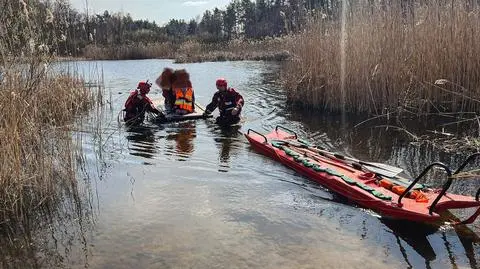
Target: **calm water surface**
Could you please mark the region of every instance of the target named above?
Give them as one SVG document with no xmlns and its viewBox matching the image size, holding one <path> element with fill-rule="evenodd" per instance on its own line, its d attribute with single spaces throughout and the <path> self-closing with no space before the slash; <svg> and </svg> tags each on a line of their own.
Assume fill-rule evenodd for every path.
<svg viewBox="0 0 480 269">
<path fill-rule="evenodd" d="M 166 60 L 144 60 L 140 61 L 119 61 L 79 62 L 72 64 L 79 73 L 89 76 L 93 73 L 102 78 L 109 94 L 107 108 L 102 115 L 103 123 L 84 126 L 90 139 L 84 139 L 83 145 L 89 172 L 96 179 L 90 181 L 94 224 L 92 229 L 86 232 L 86 244 L 73 244 L 72 248 L 83 254 L 68 260 L 68 267 L 111 268 L 409 268 L 477 268 L 480 257 L 480 247 L 475 234 L 480 234 L 479 224 L 470 225 L 468 230 L 445 227 L 435 230 L 413 224 L 380 219 L 372 212 L 357 207 L 281 165 L 253 151 L 240 133 L 250 128 L 266 133 L 279 124 L 297 130 L 300 135 L 318 143 L 325 141 L 357 157 L 400 165 L 416 175 L 426 163 L 439 160 L 455 166 L 464 157 L 442 154 L 428 148 L 411 145 L 400 135 L 369 128 L 351 128 L 357 121 L 353 120 L 341 129 L 339 118 L 293 112 L 286 108 L 284 94 L 275 81 L 278 77 L 279 67 L 275 63 L 242 62 L 205 63 L 176 65 Z M 241 127 L 221 129 L 210 120 L 202 120 L 161 125 L 147 124 L 143 128 L 129 129 L 118 125 L 117 117 L 130 91 L 140 80 L 149 79 L 153 81 L 165 66 L 177 68 L 184 67 L 190 74 L 195 90 L 197 102 L 207 104 L 215 91 L 214 84 L 216 77 L 225 77 L 245 98 L 244 120 Z M 468 192 L 479 183 L 456 184 L 454 190 Z M 152 90 L 152 98 L 160 96 L 159 90 Z"/>
</svg>

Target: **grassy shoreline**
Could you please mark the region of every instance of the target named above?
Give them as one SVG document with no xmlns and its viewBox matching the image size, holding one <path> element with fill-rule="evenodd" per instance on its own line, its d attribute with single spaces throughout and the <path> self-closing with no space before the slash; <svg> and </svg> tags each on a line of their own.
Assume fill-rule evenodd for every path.
<svg viewBox="0 0 480 269">
<path fill-rule="evenodd" d="M 431 0 L 418 3 L 412 1 L 407 8 L 399 3 L 385 5 L 377 3 L 349 5 L 346 14 L 345 29 L 343 33 L 340 19 L 321 15 L 311 19 L 304 32 L 275 38 L 266 38 L 259 40 L 233 40 L 222 43 L 203 43 L 193 40 L 188 40 L 181 43 L 161 43 L 144 45 L 140 44 L 107 48 L 89 47 L 84 51 L 83 56 L 90 59 L 127 59 L 168 58 L 180 63 L 210 61 L 249 60 L 273 60 L 286 62 L 282 77 L 290 103 L 323 111 L 342 111 L 370 115 L 395 114 L 400 117 L 410 114 L 419 115 L 450 112 L 456 113 L 480 112 L 480 59 L 476 57 L 480 52 L 479 8 L 471 9 L 459 3 L 446 4 Z M 340 39 L 345 38 L 345 43 L 341 44 Z"/>
<path fill-rule="evenodd" d="M 62 260 L 62 253 L 44 260 L 38 257 L 45 251 L 43 239 L 48 241 L 49 235 L 39 238 L 38 234 L 65 228 L 59 227 L 53 228 L 58 221 L 66 216 L 73 222 L 77 219 L 83 199 L 77 178 L 82 151 L 72 137 L 72 133 L 79 119 L 88 115 L 88 111 L 102 102 L 103 94 L 99 90 L 86 88 L 82 80 L 67 75 L 51 74 L 45 71 L 42 61 L 28 64 L 11 64 L 2 75 L 0 82 L 0 110 L 2 114 L 0 121 L 0 158 L 1 162 L 0 179 L 0 216 L 2 216 L 0 223 L 0 264 L 7 268 L 29 267 L 36 268 L 39 263 L 53 264 Z"/>
<path fill-rule="evenodd" d="M 157 59 L 173 59 L 177 63 L 211 62 L 216 61 L 266 60 L 270 61 L 283 61 L 288 59 L 291 55 L 287 49 L 290 43 L 294 40 L 295 36 L 287 36 L 279 38 L 265 38 L 261 40 L 232 40 L 228 42 L 218 43 L 203 43 L 193 40 L 187 41 L 177 44 L 169 42 L 161 43 L 125 45 L 110 47 L 103 47 L 89 46 L 84 49 L 81 57 L 72 59 L 111 60 Z M 63 56 L 58 59 L 68 59 Z"/>
<path fill-rule="evenodd" d="M 48 247 L 56 233 L 61 233 L 73 226 L 58 225 L 66 215 L 70 215 L 72 220 L 86 221 L 78 216 L 83 199 L 80 195 L 82 182 L 77 180 L 82 150 L 72 136 L 75 124 L 93 108 L 102 102 L 103 92 L 86 88 L 82 80 L 67 72 L 63 73 L 56 72 L 49 67 L 63 39 L 49 30 L 53 30 L 61 18 L 53 16 L 48 17 L 47 6 L 39 1 L 5 1 L 0 16 L 3 24 L 0 28 L 0 151 L 0 268 L 36 268 L 45 264 L 50 265 L 62 261 L 62 255 L 54 256 Z M 41 233 L 44 240 L 39 239 Z"/>
</svg>

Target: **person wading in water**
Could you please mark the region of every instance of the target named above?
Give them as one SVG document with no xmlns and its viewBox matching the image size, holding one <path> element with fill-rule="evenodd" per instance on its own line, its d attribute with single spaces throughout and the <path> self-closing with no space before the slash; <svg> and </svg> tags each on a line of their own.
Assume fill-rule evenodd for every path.
<svg viewBox="0 0 480 269">
<path fill-rule="evenodd" d="M 152 101 L 147 95 L 149 92 L 151 87 L 151 83 L 142 81 L 138 83 L 137 89 L 131 92 L 125 103 L 124 112 L 125 110 L 124 121 L 128 124 L 138 124 L 143 123 L 145 117 L 145 113 L 148 112 L 154 113 L 158 116 L 164 115 L 154 106 Z"/>
<path fill-rule="evenodd" d="M 240 115 L 242 108 L 244 104 L 244 99 L 235 89 L 228 87 L 227 82 L 224 78 L 219 78 L 216 82 L 216 86 L 218 90 L 214 95 L 211 102 L 207 106 L 204 114 L 207 115 L 211 114 L 217 107 L 219 108 L 220 116 L 216 118 L 216 123 L 220 125 L 230 125 L 238 123 L 240 120 Z"/>
</svg>

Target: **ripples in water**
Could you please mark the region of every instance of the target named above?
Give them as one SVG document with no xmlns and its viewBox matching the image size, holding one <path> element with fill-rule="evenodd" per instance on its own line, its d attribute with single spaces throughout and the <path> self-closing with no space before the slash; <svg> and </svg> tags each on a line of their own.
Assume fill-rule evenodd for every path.
<svg viewBox="0 0 480 269">
<path fill-rule="evenodd" d="M 121 109 L 130 87 L 138 82 L 132 76 L 136 70 L 143 70 L 141 76 L 155 77 L 166 66 L 177 68 L 185 67 L 191 74 L 198 101 L 204 104 L 209 102 L 214 90 L 214 82 L 217 76 L 226 76 L 233 87 L 242 93 L 246 101 L 241 125 L 222 129 L 210 120 L 205 120 L 157 125 L 146 123 L 141 129 L 123 129 L 118 135 L 120 142 L 108 149 L 121 156 L 105 174 L 97 186 L 99 212 L 95 227 L 85 246 L 90 254 L 87 263 L 90 268 L 307 268 L 477 268 L 480 251 L 477 226 L 433 229 L 427 226 L 384 219 L 369 210 L 363 209 L 289 169 L 251 149 L 241 133 L 251 128 L 260 131 L 271 131 L 278 123 L 295 130 L 300 136 L 359 158 L 402 166 L 415 175 L 426 163 L 439 160 L 454 166 L 464 157 L 440 154 L 429 148 L 413 146 L 400 136 L 377 129 L 367 128 L 363 129 L 353 128 L 356 123 L 353 118 L 347 129 L 338 128 L 340 120 L 334 116 L 295 112 L 288 108 L 282 90 L 273 82 L 279 70 L 276 64 L 252 62 L 210 63 L 177 65 L 169 61 L 148 60 L 104 62 L 106 81 L 116 82 L 111 85 L 117 95 L 113 100 L 114 110 Z M 453 191 L 470 192 L 475 183 L 464 181 L 453 187 Z M 86 266 L 80 258 L 70 262 L 74 268 Z M 97 153 L 94 145 L 87 144 L 86 152 Z M 114 131 L 107 123 L 103 130 L 108 133 Z M 437 182 L 436 176 L 430 176 L 429 183 Z M 89 156 L 92 162 L 98 161 L 94 156 Z"/>
</svg>

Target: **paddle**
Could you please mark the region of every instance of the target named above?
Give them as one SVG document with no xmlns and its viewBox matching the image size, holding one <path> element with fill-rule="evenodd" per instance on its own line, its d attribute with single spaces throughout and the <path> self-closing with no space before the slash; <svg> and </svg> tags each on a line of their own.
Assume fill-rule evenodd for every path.
<svg viewBox="0 0 480 269">
<path fill-rule="evenodd" d="M 364 170 L 380 175 L 386 178 L 393 183 L 397 185 L 401 185 L 402 186 L 407 187 L 412 183 L 408 179 L 398 176 L 399 173 L 395 173 L 389 170 L 385 170 L 380 168 L 373 168 L 363 164 L 368 162 L 361 161 L 357 162 L 351 161 L 353 162 L 348 162 L 344 159 L 339 158 L 335 157 L 340 154 L 335 154 L 328 151 L 323 150 L 323 152 L 316 152 L 310 149 L 311 147 L 300 146 L 300 144 L 294 143 L 290 143 L 289 145 L 303 150 L 302 153 L 309 157 L 305 151 L 307 150 L 313 153 L 317 153 L 322 156 L 333 160 L 340 161 L 345 164 L 355 169 L 360 170 L 366 169 Z M 423 189 L 426 185 L 416 183 L 413 189 Z M 401 168 L 390 166 L 398 170 L 401 170 Z M 357 160 L 352 158 L 348 158 L 352 160 Z M 287 143 L 289 141 L 281 141 Z M 373 164 L 379 164 L 383 165 L 384 164 L 378 163 Z M 389 167 L 389 164 L 384 166 Z"/>
<path fill-rule="evenodd" d="M 391 177 L 392 178 L 403 172 L 403 169 L 385 164 L 381 163 L 371 162 L 367 162 L 335 153 L 328 152 L 328 151 L 316 148 L 314 148 L 313 151 L 327 155 L 331 155 L 338 159 L 350 161 L 370 168 L 366 168 L 372 172 L 381 174 L 387 177 Z"/>
<path fill-rule="evenodd" d="M 403 169 L 385 164 L 373 162 L 367 162 L 363 161 L 350 157 L 345 156 L 340 154 L 330 152 L 326 150 L 314 147 L 308 146 L 305 142 L 296 143 L 292 141 L 286 140 L 273 140 L 282 143 L 286 143 L 295 147 L 304 148 L 321 155 L 327 157 L 345 162 L 345 161 L 349 161 L 353 163 L 347 163 L 356 168 L 361 168 L 361 166 L 365 167 L 368 171 L 382 175 L 386 177 L 393 178 L 399 175 L 403 170 Z"/>
<path fill-rule="evenodd" d="M 202 106 L 195 102 L 195 106 L 200 110 L 203 112 L 205 112 L 205 108 L 202 107 Z"/>
</svg>

